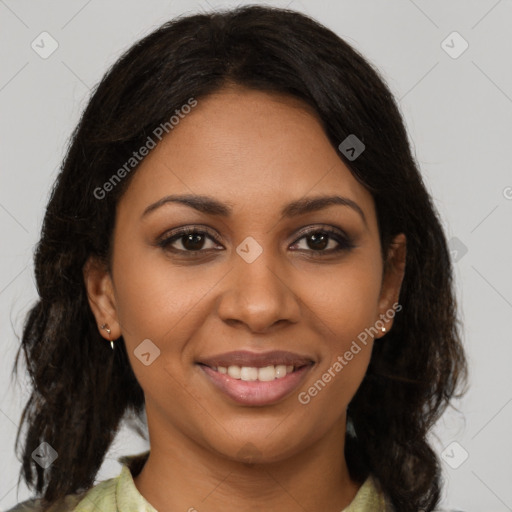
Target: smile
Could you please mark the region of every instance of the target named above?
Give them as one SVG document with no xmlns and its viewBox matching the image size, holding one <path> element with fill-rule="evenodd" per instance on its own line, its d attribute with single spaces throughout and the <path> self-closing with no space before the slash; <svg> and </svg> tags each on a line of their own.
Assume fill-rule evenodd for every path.
<svg viewBox="0 0 512 512">
<path fill-rule="evenodd" d="M 210 367 L 203 364 L 198 364 L 203 374 L 213 386 L 215 390 L 219 391 L 235 403 L 248 406 L 263 406 L 273 404 L 287 397 L 301 385 L 309 371 L 313 366 L 313 362 L 299 367 L 291 365 L 271 365 L 264 367 L 241 367 L 234 365 L 227 367 Z"/>
</svg>

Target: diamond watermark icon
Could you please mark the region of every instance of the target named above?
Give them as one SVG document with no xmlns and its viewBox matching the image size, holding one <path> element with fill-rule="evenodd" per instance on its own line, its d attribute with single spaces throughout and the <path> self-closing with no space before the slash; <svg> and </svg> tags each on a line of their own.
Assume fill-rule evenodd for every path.
<svg viewBox="0 0 512 512">
<path fill-rule="evenodd" d="M 456 31 L 452 31 L 441 43 L 441 47 L 452 59 L 456 59 L 462 55 L 466 51 L 469 46 L 468 42 L 463 38 L 461 34 Z"/>
<path fill-rule="evenodd" d="M 259 243 L 252 237 L 248 236 L 237 246 L 236 251 L 247 263 L 251 263 L 255 261 L 259 257 L 263 251 L 263 249 Z"/>
<path fill-rule="evenodd" d="M 338 149 L 351 161 L 353 161 L 360 156 L 360 155 L 365 149 L 365 145 L 355 134 L 350 134 L 339 144 Z"/>
<path fill-rule="evenodd" d="M 31 48 L 43 59 L 47 59 L 56 51 L 59 46 L 58 42 L 47 32 L 43 31 L 33 40 L 31 44 Z"/>
<path fill-rule="evenodd" d="M 42 442 L 32 453 L 31 455 L 34 461 L 38 464 L 44 469 L 48 468 L 58 457 L 58 455 L 51 445 L 46 442 Z"/>
<path fill-rule="evenodd" d="M 248 442 L 238 451 L 237 456 L 242 459 L 246 463 L 252 463 L 256 460 L 260 458 L 261 452 L 253 443 Z"/>
<path fill-rule="evenodd" d="M 457 469 L 468 459 L 469 453 L 456 441 L 454 441 L 445 448 L 441 454 L 442 459 L 453 469 Z"/>
<path fill-rule="evenodd" d="M 456 263 L 468 252 L 468 248 L 460 239 L 456 237 L 452 237 L 448 242 L 448 246 L 452 260 Z"/>
<path fill-rule="evenodd" d="M 134 355 L 146 366 L 151 365 L 160 355 L 160 349 L 149 339 L 145 339 L 136 347 L 134 351 Z"/>
</svg>

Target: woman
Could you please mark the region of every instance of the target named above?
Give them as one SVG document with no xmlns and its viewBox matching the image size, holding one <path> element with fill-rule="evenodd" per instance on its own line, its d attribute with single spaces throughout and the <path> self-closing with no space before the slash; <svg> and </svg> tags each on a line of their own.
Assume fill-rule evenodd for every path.
<svg viewBox="0 0 512 512">
<path fill-rule="evenodd" d="M 347 43 L 312 19 L 293 11 L 253 6 L 218 13 L 189 16 L 170 21 L 132 47 L 108 72 L 95 91 L 76 130 L 48 206 L 35 260 L 39 300 L 28 315 L 21 343 L 35 387 L 22 417 L 27 429 L 22 453 L 24 478 L 41 498 L 18 505 L 33 510 L 258 510 L 433 511 L 440 500 L 440 462 L 426 440 L 429 431 L 466 379 L 466 363 L 458 331 L 450 261 L 444 233 L 410 150 L 404 125 L 393 97 L 377 71 Z M 126 414 L 146 415 L 151 450 L 125 459 L 119 476 L 93 486 L 96 473 Z"/>
</svg>

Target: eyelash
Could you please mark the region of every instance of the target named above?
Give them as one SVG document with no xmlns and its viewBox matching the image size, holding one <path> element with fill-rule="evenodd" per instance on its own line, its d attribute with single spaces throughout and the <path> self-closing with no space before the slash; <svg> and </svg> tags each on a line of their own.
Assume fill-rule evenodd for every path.
<svg viewBox="0 0 512 512">
<path fill-rule="evenodd" d="M 315 258 L 350 250 L 354 248 L 355 246 L 351 238 L 345 234 L 341 233 L 334 229 L 329 227 L 317 227 L 305 230 L 300 233 L 299 236 L 292 245 L 296 245 L 302 239 L 312 235 L 321 233 L 329 236 L 329 240 L 334 240 L 340 245 L 336 248 L 327 250 L 301 249 L 297 251 L 306 251 L 311 253 L 311 257 Z M 185 227 L 171 233 L 171 235 L 157 241 L 157 245 L 163 249 L 171 252 L 181 254 L 185 253 L 187 257 L 197 257 L 206 252 L 218 250 L 219 249 L 201 249 L 194 251 L 171 248 L 170 246 L 173 242 L 191 234 L 204 235 L 215 243 L 220 245 L 214 235 L 204 228 L 190 227 Z"/>
</svg>

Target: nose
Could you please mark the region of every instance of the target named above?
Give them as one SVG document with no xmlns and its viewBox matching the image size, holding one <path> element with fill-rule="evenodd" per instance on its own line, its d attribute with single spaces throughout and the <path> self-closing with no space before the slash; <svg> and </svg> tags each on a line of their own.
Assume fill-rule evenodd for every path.
<svg viewBox="0 0 512 512">
<path fill-rule="evenodd" d="M 285 272 L 282 265 L 277 264 L 270 251 L 264 250 L 256 260 L 249 263 L 235 253 L 233 257 L 234 268 L 229 272 L 224 281 L 224 287 L 218 305 L 218 315 L 225 322 L 231 325 L 243 325 L 253 333 L 263 333 L 273 329 L 278 325 L 298 323 L 300 316 L 300 302 L 293 290 L 293 283 L 289 272 Z"/>
</svg>

